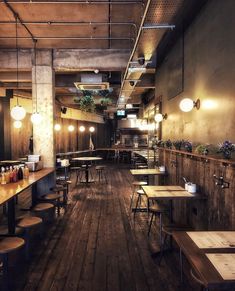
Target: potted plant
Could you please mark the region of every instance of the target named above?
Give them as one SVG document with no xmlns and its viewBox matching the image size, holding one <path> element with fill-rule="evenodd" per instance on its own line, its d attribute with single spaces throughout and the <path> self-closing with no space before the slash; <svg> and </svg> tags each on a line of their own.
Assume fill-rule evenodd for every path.
<svg viewBox="0 0 235 291">
<path fill-rule="evenodd" d="M 183 141 L 182 145 L 183 145 L 184 150 L 188 152 L 192 152 L 192 143 L 188 141 Z"/>
<path fill-rule="evenodd" d="M 209 151 L 208 146 L 206 145 L 200 144 L 202 145 L 198 145 L 195 150 L 196 153 L 199 154 L 204 155 L 208 155 Z"/>
<path fill-rule="evenodd" d="M 107 106 L 112 104 L 112 102 L 111 98 L 105 97 L 104 97 L 100 99 L 100 103 L 103 107 L 107 107 Z"/>
<path fill-rule="evenodd" d="M 173 141 L 173 144 L 176 150 L 181 150 L 181 149 L 183 142 L 182 140 L 175 140 L 177 141 Z"/>
<path fill-rule="evenodd" d="M 227 140 L 225 141 L 224 142 L 219 144 L 219 148 L 218 152 L 223 154 L 223 157 L 226 159 L 230 159 L 232 154 L 235 150 L 235 145 L 230 141 Z"/>
</svg>

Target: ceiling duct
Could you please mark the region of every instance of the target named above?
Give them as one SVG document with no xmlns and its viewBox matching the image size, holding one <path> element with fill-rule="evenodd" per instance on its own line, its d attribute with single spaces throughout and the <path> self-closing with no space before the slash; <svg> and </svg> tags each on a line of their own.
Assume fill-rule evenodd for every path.
<svg viewBox="0 0 235 291">
<path fill-rule="evenodd" d="M 81 74 L 81 82 L 75 82 L 74 84 L 78 90 L 108 90 L 109 88 L 109 82 L 105 82 L 105 80 L 103 80 L 103 75 L 101 74 Z"/>
</svg>

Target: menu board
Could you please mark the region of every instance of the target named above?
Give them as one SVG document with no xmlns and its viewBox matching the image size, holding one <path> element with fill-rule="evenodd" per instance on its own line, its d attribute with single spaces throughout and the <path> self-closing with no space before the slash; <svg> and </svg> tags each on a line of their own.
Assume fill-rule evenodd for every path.
<svg viewBox="0 0 235 291">
<path fill-rule="evenodd" d="M 186 232 L 198 247 L 203 249 L 204 248 L 235 248 L 235 231 L 195 231 L 191 232 Z"/>
<path fill-rule="evenodd" d="M 206 255 L 213 265 L 218 272 L 224 280 L 235 280 L 235 253 L 231 254 L 225 253 L 227 254 L 221 253 L 216 254 L 212 253 L 214 254 L 206 254 Z"/>
</svg>

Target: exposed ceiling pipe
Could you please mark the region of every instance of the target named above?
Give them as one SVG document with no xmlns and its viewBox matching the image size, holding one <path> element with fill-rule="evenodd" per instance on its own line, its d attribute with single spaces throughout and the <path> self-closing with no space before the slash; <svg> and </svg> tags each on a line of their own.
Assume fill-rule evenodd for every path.
<svg viewBox="0 0 235 291">
<path fill-rule="evenodd" d="M 23 24 L 23 22 L 19 15 L 9 4 L 6 0 L 3 0 L 3 1 L 8 9 L 9 9 L 15 18 L 17 18 L 20 23 L 26 30 L 30 36 L 30 40 L 31 38 L 34 43 L 35 40 L 34 36 L 25 24 Z"/>
<path fill-rule="evenodd" d="M 45 1 L 33 1 L 31 0 L 27 1 L 23 1 L 9 0 L 8 3 L 21 4 L 60 4 L 88 4 L 103 5 L 107 5 L 110 3 L 107 1 L 88 1 L 90 0 L 84 1 L 70 1 L 72 0 L 67 1 L 63 0 Z M 143 5 L 143 1 L 112 1 L 111 4 L 114 5 L 122 5 L 139 4 Z"/>
<path fill-rule="evenodd" d="M 138 44 L 139 40 L 142 30 L 142 28 L 144 24 L 146 17 L 151 1 L 152 0 L 148 0 L 146 4 L 144 12 L 140 25 L 139 29 L 135 42 L 134 46 L 129 59 L 128 62 L 124 75 L 121 86 L 119 97 L 120 98 L 122 94 L 122 90 L 125 82 L 124 80 L 126 79 L 128 74 L 128 70 L 130 63 L 131 62 L 135 52 L 136 48 Z"/>
<path fill-rule="evenodd" d="M 175 25 L 165 24 L 152 24 L 148 23 L 150 24 L 146 24 L 142 27 L 143 31 L 145 29 L 172 29 L 172 31 L 175 27 Z"/>
<path fill-rule="evenodd" d="M 45 37 L 35 37 L 34 35 L 34 41 L 39 40 L 49 40 L 53 39 L 58 40 L 129 40 L 134 42 L 135 40 L 134 38 L 122 37 L 62 37 L 49 37 L 51 36 Z M 6 36 L 4 37 L 0 37 L 0 39 L 15 39 L 15 37 L 10 37 Z M 30 37 L 18 37 L 19 41 L 21 39 L 33 39 Z"/>
</svg>

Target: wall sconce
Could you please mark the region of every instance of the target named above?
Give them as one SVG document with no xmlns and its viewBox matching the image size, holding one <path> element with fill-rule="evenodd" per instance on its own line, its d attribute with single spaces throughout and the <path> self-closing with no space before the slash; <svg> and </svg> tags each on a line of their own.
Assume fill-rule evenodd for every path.
<svg viewBox="0 0 235 291">
<path fill-rule="evenodd" d="M 198 111 L 200 107 L 200 99 L 198 99 L 195 101 L 191 100 L 193 99 L 187 98 L 183 98 L 185 99 L 182 99 L 179 105 L 180 109 L 184 112 L 189 112 L 195 107 Z"/>
<path fill-rule="evenodd" d="M 68 127 L 68 131 L 71 132 L 75 131 L 74 130 L 74 126 L 73 125 L 69 125 Z"/>
<path fill-rule="evenodd" d="M 84 132 L 85 131 L 85 127 L 84 126 L 80 126 L 79 129 L 80 132 Z"/>
<path fill-rule="evenodd" d="M 154 118 L 155 120 L 155 122 L 160 122 L 167 119 L 167 114 L 165 114 L 157 113 Z"/>
<path fill-rule="evenodd" d="M 54 128 L 56 131 L 60 131 L 61 129 L 61 125 L 59 124 L 55 124 Z"/>
</svg>

